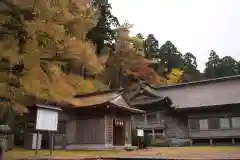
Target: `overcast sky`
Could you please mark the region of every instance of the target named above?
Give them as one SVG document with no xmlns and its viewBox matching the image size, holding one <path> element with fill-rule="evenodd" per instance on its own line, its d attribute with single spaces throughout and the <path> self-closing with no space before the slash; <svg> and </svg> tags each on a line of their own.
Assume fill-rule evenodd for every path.
<svg viewBox="0 0 240 160">
<path fill-rule="evenodd" d="M 210 50 L 215 50 L 221 57 L 227 55 L 231 56 L 237 60 L 240 60 L 240 0 L 110 0 L 110 4 L 112 2 L 113 14 L 119 18 L 120 22 L 124 22 L 124 20 L 128 20 L 131 24 L 135 24 L 132 30 L 132 35 L 141 32 L 145 37 L 152 32 L 159 41 L 160 45 L 164 43 L 166 40 L 170 40 L 182 53 L 189 52 L 193 53 L 197 57 L 198 67 L 203 72 Z"/>
</svg>

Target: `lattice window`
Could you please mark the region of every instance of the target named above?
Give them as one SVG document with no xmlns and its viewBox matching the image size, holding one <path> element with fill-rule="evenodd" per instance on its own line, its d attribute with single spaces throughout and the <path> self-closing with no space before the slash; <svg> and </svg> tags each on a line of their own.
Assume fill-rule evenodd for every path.
<svg viewBox="0 0 240 160">
<path fill-rule="evenodd" d="M 189 130 L 200 130 L 200 124 L 198 119 L 189 119 Z"/>
<path fill-rule="evenodd" d="M 223 129 L 229 129 L 230 127 L 230 122 L 229 118 L 220 118 L 220 128 Z"/>
<path fill-rule="evenodd" d="M 240 117 L 232 117 L 232 127 L 235 128 L 240 128 Z"/>
<path fill-rule="evenodd" d="M 209 127 L 208 123 L 208 119 L 201 119 L 199 120 L 200 126 L 200 130 L 207 130 Z"/>
</svg>

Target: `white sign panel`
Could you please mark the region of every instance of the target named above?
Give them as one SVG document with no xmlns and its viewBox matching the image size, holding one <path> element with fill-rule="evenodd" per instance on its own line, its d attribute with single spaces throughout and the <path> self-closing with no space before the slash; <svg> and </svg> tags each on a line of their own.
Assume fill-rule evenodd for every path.
<svg viewBox="0 0 240 160">
<path fill-rule="evenodd" d="M 143 137 L 144 135 L 144 131 L 141 129 L 137 129 L 137 136 L 139 137 Z"/>
<path fill-rule="evenodd" d="M 37 112 L 36 127 L 37 130 L 44 130 L 53 131 L 57 131 L 58 119 L 58 112 L 55 110 L 51 110 L 42 108 L 38 108 Z"/>
</svg>

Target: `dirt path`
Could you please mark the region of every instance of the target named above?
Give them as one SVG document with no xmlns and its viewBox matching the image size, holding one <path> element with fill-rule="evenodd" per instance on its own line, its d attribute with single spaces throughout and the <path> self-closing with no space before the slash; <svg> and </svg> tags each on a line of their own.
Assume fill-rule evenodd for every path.
<svg viewBox="0 0 240 160">
<path fill-rule="evenodd" d="M 186 147 L 177 147 L 175 148 L 153 148 L 151 149 L 133 152 L 126 152 L 121 155 L 128 156 L 142 156 L 155 157 L 179 159 L 240 159 L 240 147 L 232 148 L 231 149 L 226 147 L 221 148 L 205 147 L 194 148 Z"/>
<path fill-rule="evenodd" d="M 180 160 L 190 159 L 194 160 L 195 159 L 201 160 L 208 159 L 219 159 L 217 160 L 225 159 L 230 160 L 228 159 L 240 160 L 240 147 L 173 147 L 169 148 L 166 147 L 162 148 L 153 148 L 144 150 L 130 151 L 131 152 L 123 151 L 89 151 L 54 151 L 53 157 L 49 157 L 45 156 L 40 158 L 42 160 L 49 160 L 53 159 L 58 160 L 78 160 L 83 159 L 87 157 L 91 157 L 92 160 L 95 159 L 101 159 L 101 157 L 107 157 L 111 158 L 109 160 L 115 159 L 113 158 L 116 157 L 149 157 L 153 158 L 174 159 L 182 159 Z M 27 154 L 23 157 L 30 157 Z M 15 157 L 19 158 L 21 157 L 16 155 L 16 156 Z M 10 159 L 6 159 L 8 160 L 12 160 L 12 158 Z M 36 158 L 30 158 L 32 159 L 30 160 L 34 159 Z M 25 153 L 26 151 L 21 152 Z M 16 154 L 16 150 L 15 153 Z"/>
</svg>

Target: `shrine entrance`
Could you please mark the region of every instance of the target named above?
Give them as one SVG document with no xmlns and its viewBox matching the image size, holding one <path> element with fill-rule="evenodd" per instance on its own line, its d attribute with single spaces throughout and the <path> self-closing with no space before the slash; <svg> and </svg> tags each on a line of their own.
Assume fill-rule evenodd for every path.
<svg viewBox="0 0 240 160">
<path fill-rule="evenodd" d="M 124 121 L 120 120 L 115 120 L 117 119 L 113 120 L 113 145 L 116 146 L 121 146 L 125 145 L 125 125 Z"/>
</svg>

